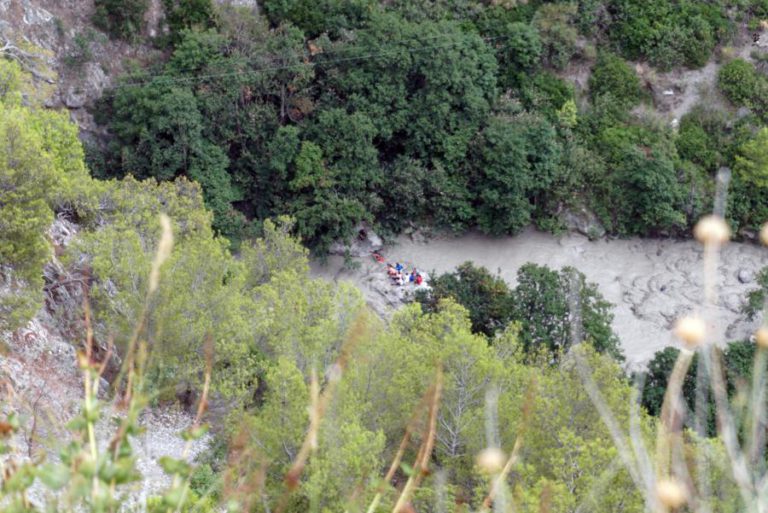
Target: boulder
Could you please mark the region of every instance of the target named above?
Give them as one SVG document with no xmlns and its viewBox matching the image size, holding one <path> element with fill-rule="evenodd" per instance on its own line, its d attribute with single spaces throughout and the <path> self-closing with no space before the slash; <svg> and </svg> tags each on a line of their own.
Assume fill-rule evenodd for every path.
<svg viewBox="0 0 768 513">
<path fill-rule="evenodd" d="M 744 284 L 752 282 L 754 277 L 753 273 L 747 269 L 741 268 L 737 273 L 737 278 L 740 283 Z"/>
<path fill-rule="evenodd" d="M 565 209 L 561 214 L 561 218 L 569 231 L 574 231 L 582 234 L 593 240 L 603 237 L 607 232 L 595 214 L 590 210 L 582 206 L 581 207 L 569 208 Z"/>
<path fill-rule="evenodd" d="M 355 229 L 355 235 L 350 241 L 337 241 L 330 246 L 329 253 L 342 256 L 361 257 L 368 256 L 374 251 L 380 250 L 383 246 L 383 240 L 365 223 L 360 223 Z"/>
</svg>

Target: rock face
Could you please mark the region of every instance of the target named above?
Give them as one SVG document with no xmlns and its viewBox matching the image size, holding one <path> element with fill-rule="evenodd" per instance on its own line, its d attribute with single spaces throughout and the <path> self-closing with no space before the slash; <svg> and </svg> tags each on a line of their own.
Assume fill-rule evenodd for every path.
<svg viewBox="0 0 768 513">
<path fill-rule="evenodd" d="M 381 250 L 383 246 L 383 240 L 370 227 L 367 223 L 361 223 L 355 229 L 356 236 L 351 241 L 339 241 L 331 245 L 329 252 L 334 255 L 358 257 L 370 256 L 375 251 Z"/>
<path fill-rule="evenodd" d="M 44 267 L 45 287 L 44 292 L 45 304 L 33 319 L 19 330 L 0 332 L 0 413 L 5 415 L 16 411 L 22 420 L 22 427 L 11 439 L 12 457 L 18 461 L 42 455 L 53 461 L 72 433 L 64 427 L 79 412 L 83 397 L 83 382 L 77 363 L 77 350 L 82 347 L 85 332 L 80 306 L 83 302 L 83 284 L 86 277 L 81 271 L 83 264 L 78 262 L 66 267 L 57 258 L 78 235 L 78 226 L 60 216 L 49 228 L 48 235 L 54 247 L 53 259 Z M 139 422 L 147 431 L 132 440 L 139 470 L 143 477 L 138 487 L 129 494 L 128 504 L 137 504 L 140 498 L 160 491 L 170 485 L 172 479 L 162 471 L 158 461 L 161 456 L 181 457 L 185 443 L 179 434 L 193 423 L 191 415 L 178 410 L 156 409 L 146 411 Z M 116 429 L 112 419 L 125 413 L 107 402 L 104 406 L 103 420 L 97 425 L 96 435 L 102 446 L 106 445 Z M 191 445 L 190 460 L 209 446 L 212 437 L 206 436 Z M 103 377 L 100 384 L 101 397 L 106 403 L 109 385 Z M 29 499 L 40 504 L 42 490 L 33 488 Z M 93 356 L 98 359 L 105 349 L 96 343 Z"/>
<path fill-rule="evenodd" d="M 85 132 L 95 133 L 96 127 L 91 117 L 85 111 L 103 92 L 123 70 L 123 64 L 126 60 L 145 61 L 160 53 L 147 45 L 133 44 L 111 39 L 94 27 L 91 20 L 95 3 L 78 0 L 0 0 L 0 46 L 7 42 L 18 46 L 31 47 L 37 63 L 35 73 L 38 79 L 54 86 L 46 103 L 47 108 L 65 107 L 71 111 L 74 119 Z M 154 9 L 151 14 L 159 16 Z M 160 6 L 159 0 L 152 0 Z"/>
<path fill-rule="evenodd" d="M 604 237 L 606 233 L 605 229 L 594 213 L 584 207 L 568 209 L 561 213 L 561 217 L 568 230 L 582 234 L 593 240 Z"/>
</svg>

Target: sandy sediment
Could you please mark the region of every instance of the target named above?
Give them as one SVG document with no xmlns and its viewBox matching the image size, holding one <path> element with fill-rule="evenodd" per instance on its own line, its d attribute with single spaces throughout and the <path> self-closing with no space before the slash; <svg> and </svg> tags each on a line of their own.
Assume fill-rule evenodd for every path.
<svg viewBox="0 0 768 513">
<path fill-rule="evenodd" d="M 596 283 L 604 297 L 615 305 L 614 329 L 619 336 L 629 365 L 642 366 L 662 347 L 677 344 L 669 330 L 676 317 L 689 312 L 701 312 L 703 301 L 702 247 L 694 241 L 637 238 L 591 241 L 581 235 L 573 234 L 557 237 L 530 229 L 514 237 L 493 238 L 477 233 L 454 236 L 440 236 L 425 242 L 401 237 L 383 251 L 388 261 L 397 261 L 426 270 L 440 273 L 452 270 L 462 262 L 471 261 L 498 273 L 511 285 L 515 284 L 517 270 L 528 261 L 554 267 L 573 266 L 583 272 L 591 282 Z M 755 322 L 747 322 L 740 310 L 748 291 L 755 288 L 755 275 L 768 261 L 768 250 L 749 243 L 731 243 L 722 249 L 717 276 L 718 296 L 716 304 L 704 312 L 712 324 L 712 338 L 720 342 L 747 338 L 755 327 Z M 374 310 L 385 315 L 399 305 L 401 292 L 388 283 L 381 265 L 368 258 L 356 259 L 360 266 L 355 269 L 344 268 L 342 257 L 330 257 L 326 264 L 312 262 L 313 275 L 335 280 L 349 280 L 357 284 Z"/>
</svg>

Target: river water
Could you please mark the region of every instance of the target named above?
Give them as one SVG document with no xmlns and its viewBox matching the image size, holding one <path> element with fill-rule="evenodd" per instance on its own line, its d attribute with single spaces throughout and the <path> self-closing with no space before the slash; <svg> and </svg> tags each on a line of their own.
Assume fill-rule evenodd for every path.
<svg viewBox="0 0 768 513">
<path fill-rule="evenodd" d="M 636 238 L 592 241 L 576 233 L 558 237 L 530 229 L 516 236 L 493 238 L 477 233 L 470 233 L 459 236 L 442 235 L 426 241 L 414 241 L 404 235 L 382 251 L 388 261 L 396 261 L 439 273 L 450 271 L 463 262 L 470 261 L 499 273 L 511 286 L 515 284 L 517 271 L 526 261 L 555 267 L 572 266 L 584 273 L 589 281 L 596 283 L 603 296 L 615 305 L 613 326 L 620 339 L 628 364 L 633 367 L 643 366 L 659 348 L 678 344 L 669 330 L 675 319 L 689 312 L 701 312 L 703 295 L 702 245 L 690 240 Z M 755 322 L 748 322 L 740 312 L 747 292 L 755 287 L 755 275 L 768 261 L 768 249 L 749 243 L 730 243 L 722 249 L 717 273 L 718 297 L 715 305 L 703 312 L 711 327 L 712 338 L 720 343 L 749 337 L 755 327 Z M 384 314 L 398 305 L 397 297 L 385 278 L 381 266 L 368 257 L 357 259 L 358 268 L 345 269 L 342 257 L 330 257 L 327 263 L 312 262 L 313 275 L 335 280 L 350 280 L 358 286 L 374 309 Z"/>
</svg>

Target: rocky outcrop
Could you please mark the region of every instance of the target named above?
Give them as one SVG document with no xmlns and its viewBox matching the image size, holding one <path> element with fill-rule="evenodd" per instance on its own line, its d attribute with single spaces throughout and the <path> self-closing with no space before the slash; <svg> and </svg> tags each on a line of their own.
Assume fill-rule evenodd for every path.
<svg viewBox="0 0 768 513">
<path fill-rule="evenodd" d="M 20 329 L 0 333 L 0 416 L 16 413 L 22 420 L 20 429 L 10 440 L 14 459 L 23 460 L 43 455 L 54 460 L 71 433 L 64 427 L 79 412 L 83 397 L 82 377 L 77 364 L 77 350 L 83 347 L 85 332 L 82 310 L 87 273 L 83 262 L 74 262 L 66 266 L 58 258 L 77 236 L 80 227 L 63 217 L 58 217 L 47 232 L 54 249 L 52 259 L 44 268 L 45 286 L 44 293 L 45 303 L 36 316 Z M 148 409 L 139 421 L 147 430 L 131 441 L 137 458 L 137 468 L 144 478 L 127 499 L 130 505 L 149 495 L 158 493 L 170 485 L 172 479 L 163 472 L 157 460 L 163 456 L 181 457 L 186 442 L 179 435 L 194 421 L 189 414 L 179 409 Z M 97 426 L 96 435 L 103 445 L 107 444 L 115 429 L 114 418 L 124 415 L 124 411 L 108 402 L 109 383 L 102 377 L 100 384 L 101 398 L 105 401 L 103 419 Z M 190 460 L 209 446 L 212 437 L 205 436 L 192 443 L 188 456 Z M 94 356 L 97 360 L 106 354 L 105 346 L 96 341 Z M 41 490 L 33 487 L 30 499 L 39 503 L 42 499 Z M 111 361 L 116 365 L 120 362 L 112 357 Z"/>
<path fill-rule="evenodd" d="M 565 209 L 560 215 L 566 227 L 569 231 L 581 234 L 593 240 L 604 237 L 606 233 L 605 228 L 594 213 L 584 206 Z"/>
<path fill-rule="evenodd" d="M 371 255 L 375 251 L 381 250 L 383 246 L 383 241 L 379 235 L 366 223 L 360 223 L 355 229 L 354 233 L 357 234 L 353 238 L 348 241 L 338 241 L 332 244 L 329 250 L 330 254 L 352 257 L 362 257 Z"/>
</svg>

